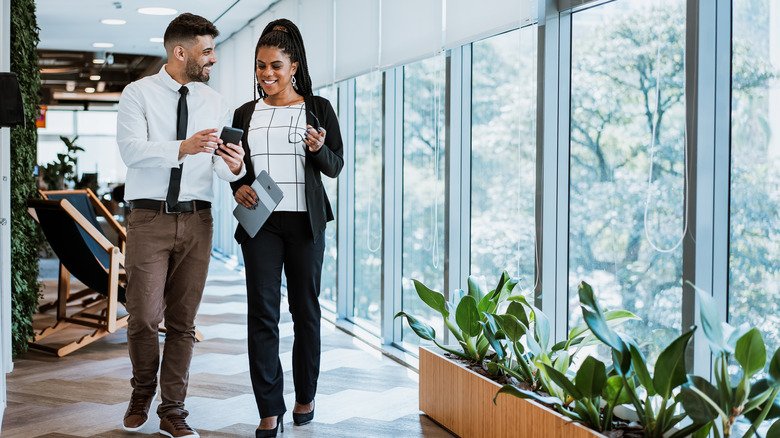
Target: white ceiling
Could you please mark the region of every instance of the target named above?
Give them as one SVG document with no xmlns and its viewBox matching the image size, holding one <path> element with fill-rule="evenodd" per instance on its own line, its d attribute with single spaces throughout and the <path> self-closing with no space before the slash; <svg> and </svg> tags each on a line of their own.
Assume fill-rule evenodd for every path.
<svg viewBox="0 0 780 438">
<path fill-rule="evenodd" d="M 215 23 L 220 32 L 218 43 L 242 28 L 250 21 L 265 11 L 276 0 L 120 0 L 36 0 L 36 12 L 40 35 L 39 49 L 64 50 L 143 54 L 165 57 L 162 43 L 153 43 L 148 40 L 153 37 L 162 37 L 166 27 L 175 16 L 155 16 L 138 14 L 137 9 L 143 7 L 166 7 L 176 9 L 178 13 L 189 12 L 203 16 Z M 101 24 L 101 20 L 108 18 L 122 19 L 128 22 L 124 25 L 116 26 Z M 114 43 L 114 47 L 109 49 L 96 49 L 91 45 L 96 42 Z"/>
</svg>

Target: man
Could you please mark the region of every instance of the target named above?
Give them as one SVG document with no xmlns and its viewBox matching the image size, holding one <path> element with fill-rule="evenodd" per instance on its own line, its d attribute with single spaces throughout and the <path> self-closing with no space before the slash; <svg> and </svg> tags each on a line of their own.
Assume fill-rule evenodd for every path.
<svg viewBox="0 0 780 438">
<path fill-rule="evenodd" d="M 225 181 L 235 181 L 244 175 L 243 147 L 224 143 L 216 137 L 217 128 L 231 124 L 231 112 L 221 96 L 205 84 L 216 59 L 214 38 L 219 34 L 216 27 L 203 17 L 186 13 L 174 18 L 163 35 L 168 61 L 156 75 L 140 79 L 125 88 L 119 102 L 117 140 L 122 158 L 128 167 L 125 194 L 130 203 L 126 256 L 128 328 L 128 347 L 133 369 L 132 385 L 133 391 L 123 423 L 124 430 L 137 431 L 149 421 L 149 409 L 156 395 L 158 367 L 162 402 L 157 411 L 160 421 L 160 433 L 172 437 L 198 437 L 198 433 L 187 424 L 184 403 L 195 336 L 194 319 L 201 299 L 209 264 L 213 224 L 211 215 L 212 171 Z M 158 326 L 164 319 L 166 331 L 162 362 L 160 366 Z"/>
</svg>

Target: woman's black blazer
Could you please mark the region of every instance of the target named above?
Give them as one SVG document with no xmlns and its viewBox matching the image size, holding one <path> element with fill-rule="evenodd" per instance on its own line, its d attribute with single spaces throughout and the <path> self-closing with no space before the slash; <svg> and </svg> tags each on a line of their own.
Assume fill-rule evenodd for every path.
<svg viewBox="0 0 780 438">
<path fill-rule="evenodd" d="M 321 174 L 335 179 L 339 174 L 343 166 L 343 145 L 337 117 L 329 101 L 321 96 L 306 96 L 304 99 L 306 111 L 306 123 L 315 127 L 314 119 L 309 110 L 313 112 L 326 132 L 325 144 L 317 153 L 311 153 L 306 147 L 305 172 L 305 181 L 306 205 L 312 232 L 315 242 L 319 238 L 326 226 L 327 222 L 334 219 L 332 209 L 322 183 Z M 245 153 L 244 162 L 247 171 L 244 177 L 230 184 L 234 194 L 243 185 L 251 185 L 257 177 L 251 159 L 250 146 L 248 140 L 249 125 L 254 112 L 257 99 L 246 103 L 237 109 L 234 114 L 232 127 L 243 129 L 242 145 Z M 249 235 L 239 223 L 234 235 L 236 240 L 240 244 L 249 239 Z"/>
</svg>

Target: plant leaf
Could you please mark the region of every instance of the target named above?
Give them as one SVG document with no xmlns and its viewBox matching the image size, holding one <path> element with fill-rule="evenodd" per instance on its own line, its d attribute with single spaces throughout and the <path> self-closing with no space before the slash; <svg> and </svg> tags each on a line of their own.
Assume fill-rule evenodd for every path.
<svg viewBox="0 0 780 438">
<path fill-rule="evenodd" d="M 757 328 L 753 328 L 737 340 L 734 357 L 742 367 L 747 379 L 751 377 L 757 372 L 764 368 L 766 361 L 766 348 L 761 333 Z"/>
<path fill-rule="evenodd" d="M 475 276 L 469 276 L 467 281 L 468 285 L 468 296 L 472 297 L 477 301 L 481 300 L 485 295 L 485 294 Z"/>
<path fill-rule="evenodd" d="M 534 330 L 537 340 L 542 351 L 547 351 L 549 345 L 550 335 L 550 322 L 546 315 L 539 309 L 532 306 L 534 317 Z"/>
<path fill-rule="evenodd" d="M 717 305 L 711 295 L 703 290 L 697 287 L 690 282 L 686 282 L 695 289 L 700 310 L 700 317 L 702 326 L 705 336 L 708 341 L 711 350 L 714 355 L 724 352 L 729 352 L 729 348 L 723 333 L 721 322 L 717 309 Z"/>
<path fill-rule="evenodd" d="M 579 400 L 583 398 L 583 395 L 571 380 L 562 373 L 553 367 L 543 363 L 542 365 L 550 378 L 554 383 L 565 391 L 568 395 L 572 396 L 575 400 Z"/>
<path fill-rule="evenodd" d="M 618 375 L 613 375 L 608 378 L 602 392 L 602 396 L 609 405 L 614 406 L 623 404 L 627 404 L 631 402 L 629 391 L 635 391 L 635 388 L 625 388 L 623 378 Z"/>
<path fill-rule="evenodd" d="M 493 315 L 487 314 L 485 322 L 479 322 L 483 328 L 482 332 L 489 344 L 493 349 L 496 353 L 499 360 L 503 360 L 506 355 L 503 345 L 496 339 L 496 329 L 495 331 L 496 324 Z"/>
<path fill-rule="evenodd" d="M 717 409 L 712 404 L 720 406 L 720 398 L 718 390 L 707 380 L 695 375 L 690 375 L 688 381 L 682 387 L 676 399 L 682 404 L 684 410 L 695 424 L 703 425 L 717 418 L 719 414 Z M 694 391 L 693 388 L 699 389 L 699 392 Z"/>
<path fill-rule="evenodd" d="M 556 397 L 550 396 L 543 396 L 537 393 L 510 385 L 503 385 L 496 394 L 493 399 L 495 405 L 496 400 L 500 394 L 509 394 L 519 398 L 529 399 L 548 405 L 563 405 L 562 401 Z"/>
<path fill-rule="evenodd" d="M 587 282 L 581 282 L 578 290 L 580 301 L 580 305 L 583 315 L 586 324 L 597 338 L 624 357 L 628 355 L 629 351 L 615 331 L 609 327 L 605 318 L 604 313 L 595 298 L 592 287 Z"/>
<path fill-rule="evenodd" d="M 778 348 L 772 357 L 770 362 L 768 371 L 768 375 L 770 379 L 774 385 L 780 385 L 780 348 Z"/>
<path fill-rule="evenodd" d="M 583 362 L 577 372 L 575 379 L 575 386 L 584 397 L 593 398 L 601 395 L 607 381 L 606 368 L 605 364 L 592 356 L 588 356 Z"/>
<path fill-rule="evenodd" d="M 497 303 L 493 299 L 493 294 L 487 294 L 480 299 L 477 308 L 480 313 L 494 313 L 497 307 Z"/>
<path fill-rule="evenodd" d="M 769 400 L 769 398 L 772 394 L 773 387 L 769 385 L 769 379 L 758 379 L 750 386 L 750 390 L 742 412 L 745 416 L 749 418 L 751 423 L 757 419 L 763 405 Z M 772 415 L 772 407 L 770 409 L 768 418 L 774 418 Z M 752 411 L 757 408 L 760 408 L 756 411 Z"/>
<path fill-rule="evenodd" d="M 525 327 L 529 327 L 530 323 L 524 306 L 521 302 L 517 301 L 511 301 L 505 313 L 515 316 Z"/>
<path fill-rule="evenodd" d="M 658 394 L 666 398 L 671 397 L 673 389 L 681 385 L 687 381 L 685 361 L 685 351 L 689 341 L 695 330 L 695 328 L 683 334 L 676 339 L 660 353 L 655 365 L 653 380 L 653 384 L 655 389 Z"/>
<path fill-rule="evenodd" d="M 780 438 L 780 420 L 777 420 L 771 425 L 766 434 L 766 438 Z"/>
<path fill-rule="evenodd" d="M 610 323 L 609 326 L 616 326 L 624 323 L 630 320 L 642 320 L 633 313 L 627 310 L 605 311 L 605 319 Z M 572 339 L 582 335 L 590 330 L 586 324 L 580 324 L 569 331 L 568 339 Z"/>
<path fill-rule="evenodd" d="M 640 383 L 646 390 L 650 396 L 656 395 L 656 391 L 651 377 L 647 367 L 645 358 L 635 343 L 630 343 L 629 348 L 631 357 L 631 361 L 633 368 Z"/>
<path fill-rule="evenodd" d="M 498 283 L 496 287 L 493 291 L 493 296 L 497 297 L 501 294 L 506 283 L 508 282 L 510 278 L 508 273 L 505 269 L 501 274 L 499 278 Z M 487 294 L 490 295 L 492 294 Z"/>
<path fill-rule="evenodd" d="M 759 379 L 751 385 L 748 401 L 745 405 L 743 411 L 744 416 L 749 419 L 751 423 L 756 421 L 766 403 L 771 403 L 769 411 L 766 417 L 767 420 L 780 417 L 780 395 L 777 395 L 774 401 L 769 402 L 768 398 L 770 397 L 774 387 L 769 379 Z"/>
<path fill-rule="evenodd" d="M 417 280 L 413 280 L 416 291 L 421 300 L 431 308 L 437 311 L 445 318 L 449 318 L 449 311 L 446 305 L 446 301 L 443 294 L 432 290 Z"/>
<path fill-rule="evenodd" d="M 456 309 L 456 323 L 463 333 L 471 337 L 475 337 L 479 335 L 481 331 L 481 327 L 479 323 L 480 317 L 477 307 L 477 301 L 470 295 L 462 297 Z"/>
<path fill-rule="evenodd" d="M 504 314 L 502 315 L 494 315 L 496 322 L 508 339 L 514 343 L 518 342 L 527 331 L 527 327 L 522 324 L 516 317 L 510 314 Z"/>
<path fill-rule="evenodd" d="M 413 316 L 402 311 L 396 314 L 394 318 L 403 317 L 407 319 L 408 324 L 412 329 L 420 338 L 431 341 L 434 341 L 436 336 L 435 331 L 432 327 L 420 321 Z"/>
</svg>

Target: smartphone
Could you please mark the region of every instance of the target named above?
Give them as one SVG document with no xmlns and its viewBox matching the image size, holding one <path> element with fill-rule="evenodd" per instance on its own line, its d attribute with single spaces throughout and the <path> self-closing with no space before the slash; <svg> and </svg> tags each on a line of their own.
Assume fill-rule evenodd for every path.
<svg viewBox="0 0 780 438">
<path fill-rule="evenodd" d="M 226 144 L 230 143 L 233 144 L 238 145 L 242 138 L 243 134 L 243 130 L 241 129 L 225 126 L 222 130 L 220 135 L 220 139 Z M 215 154 L 219 149 L 219 148 L 215 150 Z"/>
</svg>

